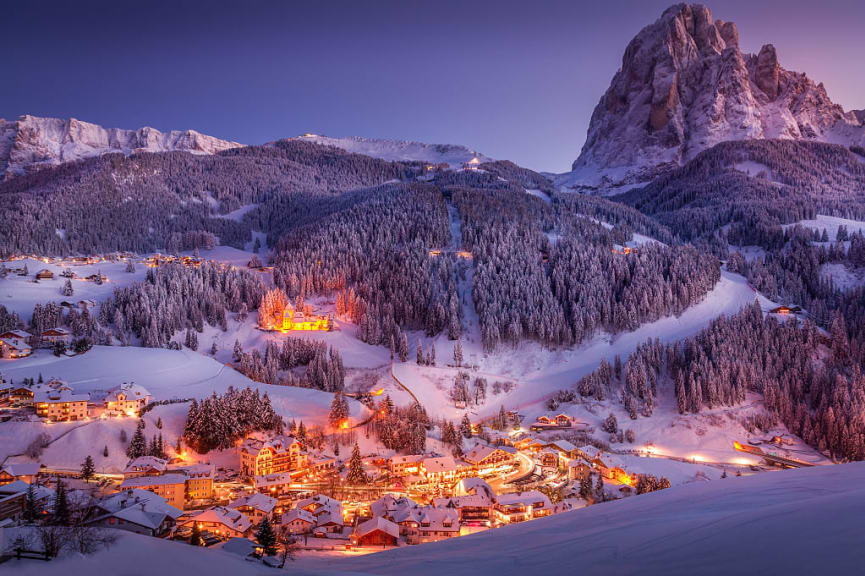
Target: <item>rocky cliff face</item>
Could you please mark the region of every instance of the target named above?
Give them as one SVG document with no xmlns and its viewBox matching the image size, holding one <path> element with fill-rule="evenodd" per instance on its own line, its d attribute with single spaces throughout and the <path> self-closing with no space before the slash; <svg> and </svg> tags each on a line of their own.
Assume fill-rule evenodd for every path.
<svg viewBox="0 0 865 576">
<path fill-rule="evenodd" d="M 190 130 L 165 133 L 148 127 L 135 130 L 107 129 L 97 125 L 73 119 L 40 118 L 26 115 L 13 122 L 0 119 L 0 180 L 48 166 L 113 152 L 128 154 L 139 152 L 157 152 L 179 150 L 199 154 L 212 154 L 226 149 L 243 146 L 237 143 L 225 141 Z"/>
<path fill-rule="evenodd" d="M 765 138 L 806 139 L 846 144 L 862 144 L 865 140 L 862 113 L 847 112 L 830 100 L 822 84 L 817 84 L 805 75 L 782 69 L 774 46 L 766 45 L 755 55 L 741 53 L 735 23 L 714 19 L 706 6 L 680 4 L 668 8 L 655 23 L 643 29 L 626 48 L 621 67 L 593 113 L 585 144 L 570 174 L 564 175 L 563 183 L 607 187 L 639 183 L 688 160 L 700 152 L 722 141 Z"/>
</svg>

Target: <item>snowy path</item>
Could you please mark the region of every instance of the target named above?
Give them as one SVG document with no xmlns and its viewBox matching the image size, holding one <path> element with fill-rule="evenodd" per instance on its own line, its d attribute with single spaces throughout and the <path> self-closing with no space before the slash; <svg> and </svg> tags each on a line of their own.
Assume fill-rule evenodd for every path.
<svg viewBox="0 0 865 576">
<path fill-rule="evenodd" d="M 461 310 L 462 337 L 467 358 L 471 363 L 474 351 L 481 347 L 479 322 L 472 295 L 473 277 L 473 260 L 468 260 L 457 258 L 455 262 L 457 291 L 460 302 Z M 461 230 L 461 220 L 457 208 L 448 202 L 448 211 L 450 223 L 452 249 L 454 253 L 462 251 Z"/>
</svg>

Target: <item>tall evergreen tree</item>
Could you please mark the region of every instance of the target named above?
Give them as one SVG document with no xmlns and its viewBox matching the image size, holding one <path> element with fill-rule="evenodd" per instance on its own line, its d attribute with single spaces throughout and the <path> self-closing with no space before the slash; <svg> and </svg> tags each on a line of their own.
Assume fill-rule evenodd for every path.
<svg viewBox="0 0 865 576">
<path fill-rule="evenodd" d="M 268 556 L 272 556 L 276 554 L 276 534 L 273 529 L 269 519 L 266 515 L 259 525 L 255 534 L 256 540 L 262 548 L 265 555 Z"/>
<path fill-rule="evenodd" d="M 466 439 L 472 438 L 473 434 L 470 420 L 467 413 L 463 417 L 460 426 L 460 432 Z"/>
<path fill-rule="evenodd" d="M 36 486 L 34 482 L 28 485 L 26 496 L 24 515 L 24 519 L 26 523 L 34 523 L 39 517 L 36 499 Z"/>
<path fill-rule="evenodd" d="M 82 465 L 81 470 L 81 476 L 83 480 L 88 483 L 94 477 L 95 471 L 95 466 L 92 457 L 89 455 L 87 455 Z"/>
<path fill-rule="evenodd" d="M 143 420 L 139 420 L 139 422 L 135 432 L 126 451 L 127 457 L 131 460 L 147 454 L 148 450 L 147 442 L 143 432 L 144 428 Z"/>
<path fill-rule="evenodd" d="M 351 485 L 363 485 L 368 484 L 369 480 L 364 470 L 361 456 L 358 444 L 355 442 L 348 464 L 348 473 L 346 478 L 346 482 Z"/>
<path fill-rule="evenodd" d="M 189 544 L 195 546 L 201 546 L 202 542 L 201 537 L 201 531 L 198 523 L 194 522 L 192 524 L 192 531 L 190 537 Z"/>
<path fill-rule="evenodd" d="M 65 483 L 58 477 L 54 497 L 53 519 L 56 524 L 63 526 L 69 526 L 71 523 L 71 513 L 68 500 Z"/>
</svg>

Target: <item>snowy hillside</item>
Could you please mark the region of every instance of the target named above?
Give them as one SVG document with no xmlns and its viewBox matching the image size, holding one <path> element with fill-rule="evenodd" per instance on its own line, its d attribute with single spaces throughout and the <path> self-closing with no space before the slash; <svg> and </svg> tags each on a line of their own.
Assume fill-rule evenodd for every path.
<svg viewBox="0 0 865 576">
<path fill-rule="evenodd" d="M 446 163 L 453 168 L 458 168 L 475 157 L 482 162 L 492 161 L 492 159 L 464 146 L 448 144 L 429 144 L 417 142 L 356 137 L 333 137 L 311 134 L 305 134 L 294 139 L 340 148 L 349 152 L 364 155 L 389 161 L 418 161 L 433 164 Z"/>
<path fill-rule="evenodd" d="M 45 379 L 54 377 L 64 380 L 78 392 L 90 392 L 109 389 L 123 382 L 134 382 L 147 388 L 156 401 L 178 398 L 205 398 L 214 392 L 221 393 L 229 387 L 242 388 L 250 386 L 270 395 L 276 410 L 287 418 L 321 420 L 325 418 L 333 395 L 312 389 L 261 384 L 252 381 L 233 369 L 203 354 L 184 349 L 179 351 L 153 348 L 96 346 L 85 354 L 72 357 L 56 357 L 47 350 L 37 351 L 33 356 L 15 361 L 1 361 L 3 375 L 17 382 L 26 377 L 38 378 L 41 373 Z M 351 402 L 352 417 L 360 417 L 365 409 L 359 403 Z"/>
<path fill-rule="evenodd" d="M 196 154 L 212 154 L 223 150 L 243 146 L 235 142 L 225 141 L 190 130 L 164 133 L 149 127 L 132 130 L 108 128 L 75 119 L 43 118 L 26 115 L 13 122 L 0 119 L 0 181 L 7 177 L 22 174 L 41 167 L 55 165 L 113 152 L 119 152 L 127 155 L 137 152 L 160 152 L 178 150 L 186 151 Z"/>
<path fill-rule="evenodd" d="M 315 389 L 270 385 L 253 382 L 243 375 L 208 356 L 187 350 L 178 351 L 148 348 L 96 346 L 84 355 L 57 358 L 47 350 L 39 350 L 31 357 L 14 361 L 0 360 L 0 371 L 8 380 L 19 382 L 26 378 L 58 378 L 64 380 L 77 392 L 103 392 L 126 382 L 134 382 L 145 387 L 157 400 L 204 398 L 214 393 L 221 394 L 230 386 L 240 389 L 251 387 L 269 395 L 275 410 L 286 419 L 314 423 L 325 423 L 333 395 Z M 0 426 L 0 462 L 11 456 L 20 455 L 35 436 L 45 431 L 53 440 L 41 459 L 44 464 L 59 468 L 76 469 L 86 454 L 94 454 L 98 471 L 118 471 L 125 466 L 124 445 L 118 441 L 120 430 L 125 429 L 130 436 L 135 428 L 135 420 L 130 418 L 47 424 L 41 421 L 7 422 Z M 163 432 L 167 441 L 173 442 L 182 431 L 185 422 L 188 403 L 159 406 L 146 416 L 152 425 L 160 417 L 165 424 Z M 367 409 L 355 400 L 349 399 L 350 414 L 352 421 L 359 421 L 368 414 Z M 111 455 L 105 459 L 101 455 L 102 445 L 109 446 Z"/>
</svg>

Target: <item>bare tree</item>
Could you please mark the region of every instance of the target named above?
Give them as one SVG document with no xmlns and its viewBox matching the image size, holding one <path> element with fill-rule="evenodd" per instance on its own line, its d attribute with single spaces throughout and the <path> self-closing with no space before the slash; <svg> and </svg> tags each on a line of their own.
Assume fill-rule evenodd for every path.
<svg viewBox="0 0 865 576">
<path fill-rule="evenodd" d="M 286 529 L 284 529 L 279 532 L 277 543 L 280 548 L 280 563 L 279 568 L 282 569 L 288 560 L 294 560 L 296 556 L 298 544 L 297 539 Z"/>
</svg>

